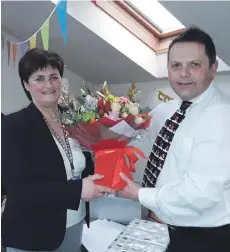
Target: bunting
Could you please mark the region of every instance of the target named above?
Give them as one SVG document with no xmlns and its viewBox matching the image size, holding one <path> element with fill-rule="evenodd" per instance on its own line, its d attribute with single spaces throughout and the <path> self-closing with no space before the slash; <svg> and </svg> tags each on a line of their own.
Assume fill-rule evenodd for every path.
<svg viewBox="0 0 230 252">
<path fill-rule="evenodd" d="M 41 29 L 42 40 L 43 44 L 43 48 L 46 50 L 48 50 L 49 46 L 49 19 L 47 19 L 43 25 Z"/>
<path fill-rule="evenodd" d="M 19 51 L 21 58 L 25 53 L 28 47 L 28 42 L 31 49 L 36 47 L 37 43 L 37 35 L 41 30 L 41 34 L 43 46 L 44 49 L 47 50 L 49 49 L 49 45 L 50 19 L 54 12 L 55 12 L 55 10 L 59 20 L 59 23 L 64 41 L 65 45 L 67 42 L 67 0 L 60 0 L 56 5 L 55 7 L 49 16 L 42 25 L 37 32 L 36 32 L 29 38 L 21 42 L 15 43 L 11 43 L 10 41 L 10 40 L 5 39 L 4 35 L 1 34 L 1 41 L 2 45 L 1 47 L 3 51 L 5 47 L 5 41 L 6 41 L 8 57 L 8 65 L 10 64 L 11 52 L 11 44 L 12 44 L 12 52 L 13 60 L 14 64 L 15 64 L 18 52 Z M 19 45 L 20 50 L 17 49 Z"/>
<path fill-rule="evenodd" d="M 61 29 L 65 44 L 67 43 L 67 0 L 60 0 L 60 1 L 57 5 L 56 10 L 58 17 Z"/>
<path fill-rule="evenodd" d="M 8 59 L 8 65 L 9 67 L 10 59 L 10 45 L 11 45 L 9 40 L 7 40 L 7 45 Z"/>
<path fill-rule="evenodd" d="M 32 49 L 36 47 L 36 34 L 34 34 L 30 39 L 30 49 Z"/>
<path fill-rule="evenodd" d="M 24 43 L 20 44 L 20 49 L 21 57 L 23 57 L 26 51 L 26 45 L 27 44 Z"/>
<path fill-rule="evenodd" d="M 3 35 L 1 33 L 1 47 L 3 51 L 4 49 L 5 43 L 5 39 Z"/>
<path fill-rule="evenodd" d="M 97 0 L 92 0 L 92 2 L 93 2 L 96 7 L 97 5 Z"/>
<path fill-rule="evenodd" d="M 13 61 L 15 67 L 17 55 L 17 44 L 13 44 Z"/>
</svg>

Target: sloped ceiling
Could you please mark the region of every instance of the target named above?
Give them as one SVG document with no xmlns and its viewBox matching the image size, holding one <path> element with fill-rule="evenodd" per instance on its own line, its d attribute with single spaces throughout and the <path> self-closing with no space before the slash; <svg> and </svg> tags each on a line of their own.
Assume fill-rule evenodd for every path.
<svg viewBox="0 0 230 252">
<path fill-rule="evenodd" d="M 68 16 L 68 32 L 67 45 L 64 44 L 56 14 L 50 18 L 50 49 L 59 53 L 63 58 L 68 68 L 91 83 L 99 84 L 106 80 L 111 83 L 118 84 L 134 82 L 147 82 L 156 79 L 152 75 L 131 60 L 70 16 Z M 165 7 L 186 26 L 194 24 L 200 27 L 209 33 L 214 39 L 217 49 L 218 56 L 230 66 L 230 54 L 229 50 L 230 40 L 230 14 L 229 16 L 230 5 L 230 1 L 219 1 L 162 1 L 161 4 Z M 1 1 L 2 21 L 2 29 L 20 40 L 24 40 L 30 37 L 34 32 L 40 28 L 44 21 L 56 6 L 50 1 Z M 38 35 L 38 46 L 41 46 L 41 39 Z"/>
<path fill-rule="evenodd" d="M 191 25 L 195 25 L 199 27 L 209 33 L 213 39 L 217 50 L 217 54 L 224 62 L 230 66 L 230 1 L 158 1 L 170 12 L 187 27 L 187 26 Z"/>
<path fill-rule="evenodd" d="M 50 18 L 50 50 L 56 51 L 58 53 L 63 57 L 66 65 L 71 70 L 88 81 L 95 84 L 101 84 L 106 80 L 110 83 L 122 84 L 123 83 L 152 81 L 154 77 L 138 65 L 125 56 L 109 44 L 85 27 L 72 17 L 68 16 L 68 33 L 67 44 L 65 45 L 62 37 L 56 13 Z M 1 1 L 2 21 L 2 29 L 16 37 L 20 40 L 24 40 L 30 37 L 33 33 L 39 29 L 45 20 L 56 6 L 50 1 Z M 38 36 L 37 46 L 41 48 L 41 38 Z"/>
</svg>

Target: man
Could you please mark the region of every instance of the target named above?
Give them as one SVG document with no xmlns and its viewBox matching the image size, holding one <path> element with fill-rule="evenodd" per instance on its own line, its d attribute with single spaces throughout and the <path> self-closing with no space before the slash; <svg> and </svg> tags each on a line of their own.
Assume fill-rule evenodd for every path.
<svg viewBox="0 0 230 252">
<path fill-rule="evenodd" d="M 180 35 L 170 44 L 168 54 L 168 78 L 172 88 L 181 100 L 173 100 L 160 105 L 154 110 L 155 117 L 164 110 L 165 118 L 162 127 L 153 145 L 144 174 L 143 184 L 142 188 L 130 180 L 123 174 L 121 174 L 122 179 L 127 182 L 126 188 L 119 192 L 121 196 L 135 200 L 139 200 L 142 205 L 150 210 L 162 221 L 170 225 L 173 229 L 169 228 L 170 242 L 168 246 L 168 252 L 230 252 L 230 246 L 230 114 L 230 103 L 211 83 L 215 77 L 218 65 L 214 43 L 208 34 L 197 28 L 191 27 Z M 157 150 L 160 154 L 156 155 Z"/>
</svg>

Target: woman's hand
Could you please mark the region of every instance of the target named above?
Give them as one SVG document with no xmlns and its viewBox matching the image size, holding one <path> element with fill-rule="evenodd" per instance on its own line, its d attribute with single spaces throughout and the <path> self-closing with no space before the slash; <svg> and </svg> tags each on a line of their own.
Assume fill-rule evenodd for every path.
<svg viewBox="0 0 230 252">
<path fill-rule="evenodd" d="M 93 175 L 83 179 L 82 182 L 82 194 L 81 199 L 85 201 L 89 201 L 95 198 L 99 198 L 103 197 L 105 193 L 113 193 L 115 192 L 111 189 L 110 188 L 98 185 L 97 185 L 93 182 L 97 180 L 103 179 L 104 176 L 102 175 L 96 174 L 94 175 Z"/>
</svg>

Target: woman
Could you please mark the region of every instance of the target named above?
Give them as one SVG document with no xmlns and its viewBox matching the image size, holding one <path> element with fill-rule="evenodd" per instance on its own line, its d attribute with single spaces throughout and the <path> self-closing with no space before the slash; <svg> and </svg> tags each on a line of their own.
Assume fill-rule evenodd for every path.
<svg viewBox="0 0 230 252">
<path fill-rule="evenodd" d="M 1 183 L 1 213 L 3 213 L 5 205 L 6 197 L 6 193 L 3 183 Z M 3 123 L 5 115 L 2 113 L 1 114 L 1 133 L 3 128 Z"/>
<path fill-rule="evenodd" d="M 99 175 L 88 176 L 94 172 L 90 153 L 82 152 L 77 142 L 67 137 L 59 119 L 60 112 L 57 103 L 61 94 L 61 81 L 63 74 L 63 60 L 56 54 L 38 49 L 32 49 L 25 54 L 19 63 L 19 74 L 22 85 L 28 97 L 32 102 L 28 107 L 10 115 L 5 116 L 2 137 L 2 178 L 7 194 L 7 201 L 4 213 L 2 217 L 2 232 L 3 242 L 8 252 L 19 251 L 43 251 L 76 252 L 80 251 L 84 218 L 89 226 L 89 206 L 86 202 L 94 198 L 103 197 L 104 193 L 112 193 L 111 189 L 95 185 L 94 181 L 104 177 Z"/>
<path fill-rule="evenodd" d="M 3 183 L 1 183 L 1 216 L 3 213 L 5 208 L 6 200 L 6 193 Z M 3 127 L 4 123 L 3 123 L 5 116 L 2 112 L 1 115 L 1 134 L 3 130 Z"/>
</svg>

